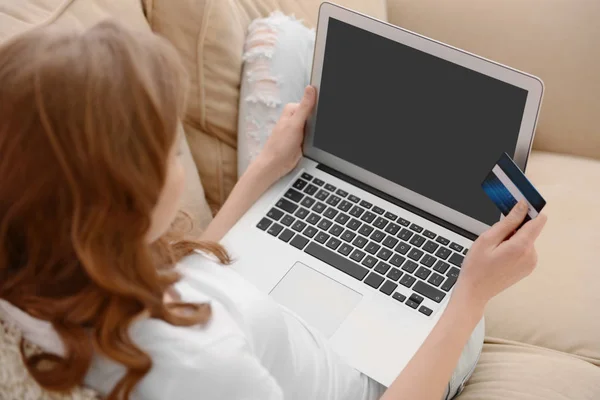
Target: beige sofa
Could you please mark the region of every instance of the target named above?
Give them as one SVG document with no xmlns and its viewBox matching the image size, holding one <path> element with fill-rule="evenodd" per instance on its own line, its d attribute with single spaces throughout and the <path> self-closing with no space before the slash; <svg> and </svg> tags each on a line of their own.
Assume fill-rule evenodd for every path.
<svg viewBox="0 0 600 400">
<path fill-rule="evenodd" d="M 539 267 L 532 276 L 493 300 L 486 312 L 487 323 L 486 342 L 480 361 L 460 400 L 531 399 L 600 399 L 600 264 L 598 260 L 600 245 L 600 30 L 600 0 L 336 0 L 340 4 L 540 76 L 546 83 L 546 95 L 527 173 L 547 199 L 548 226 L 539 242 Z M 138 0 L 0 0 L 0 40 L 40 24 L 86 27 L 103 18 L 113 17 L 139 30 L 152 29 L 168 38 L 179 50 L 190 73 L 191 87 L 189 108 L 184 125 L 193 158 L 188 157 L 188 189 L 186 207 L 202 225 L 208 222 L 206 199 L 214 211 L 225 200 L 236 180 L 236 132 L 243 43 L 249 21 L 278 9 L 303 19 L 307 25 L 314 26 L 320 0 L 146 0 L 143 4 Z"/>
</svg>

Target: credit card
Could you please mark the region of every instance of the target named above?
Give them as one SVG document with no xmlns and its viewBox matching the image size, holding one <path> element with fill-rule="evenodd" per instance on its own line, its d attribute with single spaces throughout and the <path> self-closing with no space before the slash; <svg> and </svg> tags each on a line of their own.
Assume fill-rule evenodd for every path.
<svg viewBox="0 0 600 400">
<path fill-rule="evenodd" d="M 482 187 L 485 192 L 498 208 L 504 216 L 508 215 L 514 206 L 522 199 L 526 200 L 528 207 L 528 212 L 526 217 L 524 223 L 538 216 L 546 204 L 545 200 L 507 153 L 504 153 L 495 165 L 482 183 Z"/>
</svg>

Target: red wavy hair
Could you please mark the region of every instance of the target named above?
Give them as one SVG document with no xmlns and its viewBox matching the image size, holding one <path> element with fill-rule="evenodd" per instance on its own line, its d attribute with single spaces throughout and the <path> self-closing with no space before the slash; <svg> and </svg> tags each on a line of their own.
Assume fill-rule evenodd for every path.
<svg viewBox="0 0 600 400">
<path fill-rule="evenodd" d="M 180 327 L 206 322 L 210 317 L 209 305 L 180 303 L 165 305 L 163 295 L 180 277 L 170 266 L 196 248 L 211 252 L 223 262 L 229 261 L 225 252 L 219 245 L 185 240 L 181 234 L 172 232 L 151 245 L 145 238 L 151 222 L 151 216 L 165 182 L 170 150 L 176 143 L 178 121 L 184 111 L 186 76 L 176 52 L 165 40 L 149 33 L 134 33 L 112 22 L 103 22 L 82 33 L 43 28 L 29 32 L 8 42 L 0 50 L 0 297 L 35 317 L 51 322 L 64 343 L 67 355 L 59 358 L 46 353 L 24 359 L 31 374 L 46 389 L 66 392 L 83 381 L 93 354 L 97 352 L 125 366 L 128 372 L 110 394 L 109 399 L 127 399 L 134 387 L 152 366 L 152 360 L 131 341 L 128 330 L 133 321 L 145 314 Z"/>
</svg>

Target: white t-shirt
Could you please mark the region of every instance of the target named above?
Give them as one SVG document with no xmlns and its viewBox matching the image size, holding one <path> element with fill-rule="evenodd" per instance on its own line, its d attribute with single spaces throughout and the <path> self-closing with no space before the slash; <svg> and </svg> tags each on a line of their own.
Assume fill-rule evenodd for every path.
<svg viewBox="0 0 600 400">
<path fill-rule="evenodd" d="M 259 291 L 230 268 L 218 264 L 202 254 L 195 254 L 182 260 L 178 267 L 185 277 L 175 286 L 185 302 L 210 302 L 212 309 L 211 321 L 204 326 L 177 327 L 156 319 L 141 320 L 132 326 L 130 334 L 134 342 L 153 359 L 153 368 L 135 388 L 132 398 L 142 400 L 214 400 L 305 400 L 310 399 L 339 400 L 363 400 L 378 399 L 384 391 L 383 387 L 349 366 L 331 350 L 325 338 L 305 324 L 299 317 L 276 303 L 267 295 Z M 104 358 L 95 357 L 86 377 L 86 384 L 104 395 L 109 393 L 124 373 L 124 367 Z"/>
</svg>

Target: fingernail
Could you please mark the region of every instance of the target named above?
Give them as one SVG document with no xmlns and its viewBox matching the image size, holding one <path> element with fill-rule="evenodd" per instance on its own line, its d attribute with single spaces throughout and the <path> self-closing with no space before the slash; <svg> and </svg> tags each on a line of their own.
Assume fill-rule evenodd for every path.
<svg viewBox="0 0 600 400">
<path fill-rule="evenodd" d="M 519 201 L 517 207 L 518 207 L 517 211 L 522 212 L 520 213 L 527 211 L 528 207 L 525 201 L 524 200 L 520 200 L 522 201 Z"/>
</svg>

